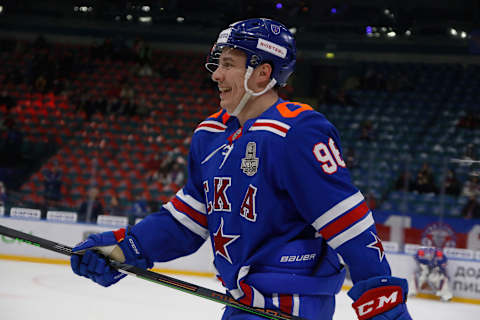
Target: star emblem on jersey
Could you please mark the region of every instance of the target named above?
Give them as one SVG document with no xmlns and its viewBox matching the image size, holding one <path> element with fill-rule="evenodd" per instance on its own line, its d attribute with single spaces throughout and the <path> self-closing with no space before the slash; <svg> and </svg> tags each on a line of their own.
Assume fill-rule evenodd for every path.
<svg viewBox="0 0 480 320">
<path fill-rule="evenodd" d="M 222 217 L 220 225 L 218 229 L 214 234 L 214 240 L 215 254 L 218 254 L 224 258 L 231 264 L 232 264 L 232 262 L 231 258 L 227 249 L 227 246 L 234 242 L 238 237 L 239 239 L 240 235 L 227 235 L 223 233 L 223 230 L 224 222 Z"/>
<path fill-rule="evenodd" d="M 246 147 L 245 156 L 246 157 L 242 158 L 241 167 L 242 171 L 248 176 L 252 176 L 255 175 L 258 169 L 259 158 L 256 157 L 256 143 L 254 142 L 248 142 L 247 146 Z"/>
<path fill-rule="evenodd" d="M 380 239 L 375 233 L 371 232 L 370 232 L 374 238 L 374 242 L 371 243 L 366 246 L 369 248 L 374 249 L 378 251 L 380 261 L 383 261 L 384 255 L 385 255 L 383 246 Z"/>
</svg>

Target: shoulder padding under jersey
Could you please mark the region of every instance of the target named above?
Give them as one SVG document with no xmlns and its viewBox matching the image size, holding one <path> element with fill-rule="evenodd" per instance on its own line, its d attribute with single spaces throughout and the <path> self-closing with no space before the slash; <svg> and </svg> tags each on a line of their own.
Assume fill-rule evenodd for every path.
<svg viewBox="0 0 480 320">
<path fill-rule="evenodd" d="M 284 101 L 276 105 L 274 112 L 268 113 L 271 117 L 269 120 L 262 117 L 256 121 L 252 127 L 258 126 L 270 122 L 271 126 L 280 131 L 278 134 L 284 137 L 289 133 L 294 131 L 297 132 L 302 132 L 314 130 L 322 133 L 327 136 L 334 134 L 335 129 L 331 123 L 320 113 L 316 111 L 309 105 L 297 102 Z"/>
<path fill-rule="evenodd" d="M 217 112 L 211 115 L 197 126 L 194 132 L 195 133 L 199 131 L 204 131 L 216 133 L 223 132 L 227 129 L 226 123 L 230 117 L 226 111 L 221 109 Z"/>
</svg>

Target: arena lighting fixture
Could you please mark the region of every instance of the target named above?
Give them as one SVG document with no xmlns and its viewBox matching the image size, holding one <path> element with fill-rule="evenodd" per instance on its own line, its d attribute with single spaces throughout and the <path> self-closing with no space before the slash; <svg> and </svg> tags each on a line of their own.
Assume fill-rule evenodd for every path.
<svg viewBox="0 0 480 320">
<path fill-rule="evenodd" d="M 467 37 L 467 33 L 465 31 L 461 31 L 460 36 L 463 40 L 464 39 Z"/>
<path fill-rule="evenodd" d="M 150 16 L 142 16 L 138 18 L 139 22 L 146 23 L 151 23 L 152 21 L 152 17 Z"/>
<path fill-rule="evenodd" d="M 411 30 L 406 30 L 405 33 L 406 36 L 411 36 L 412 33 Z"/>
<path fill-rule="evenodd" d="M 129 21 L 132 20 L 133 16 L 131 14 L 127 14 L 129 15 L 126 15 L 126 19 Z"/>
<path fill-rule="evenodd" d="M 180 16 L 176 18 L 176 21 L 179 23 L 183 23 L 185 19 L 185 18 Z"/>
<path fill-rule="evenodd" d="M 452 28 L 451 27 L 449 31 L 452 36 L 457 36 L 458 34 L 459 33 L 455 30 L 457 29 Z"/>
<path fill-rule="evenodd" d="M 337 9 L 335 8 L 331 8 L 330 12 L 333 14 L 336 14 L 337 13 Z"/>
<path fill-rule="evenodd" d="M 283 4 L 279 2 L 280 3 L 276 3 L 276 9 L 282 9 L 283 5 Z"/>
<path fill-rule="evenodd" d="M 141 7 L 142 11 L 147 12 L 151 11 L 150 10 L 150 6 L 146 5 L 145 5 Z"/>
<path fill-rule="evenodd" d="M 297 28 L 295 27 L 290 28 L 289 30 L 292 34 L 296 34 Z"/>
<path fill-rule="evenodd" d="M 0 14 L 2 14 L 3 13 L 4 9 L 3 5 L 0 5 Z"/>
<path fill-rule="evenodd" d="M 387 33 L 387 37 L 392 38 L 396 37 L 396 33 L 397 32 L 391 31 Z"/>
</svg>

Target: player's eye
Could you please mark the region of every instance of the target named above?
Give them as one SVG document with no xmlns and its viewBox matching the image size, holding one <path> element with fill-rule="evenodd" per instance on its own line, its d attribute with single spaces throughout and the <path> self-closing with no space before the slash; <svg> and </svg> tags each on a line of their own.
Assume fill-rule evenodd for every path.
<svg viewBox="0 0 480 320">
<path fill-rule="evenodd" d="M 221 66 L 226 69 L 229 69 L 233 67 L 233 64 L 232 63 L 228 61 L 225 61 L 221 63 Z"/>
</svg>

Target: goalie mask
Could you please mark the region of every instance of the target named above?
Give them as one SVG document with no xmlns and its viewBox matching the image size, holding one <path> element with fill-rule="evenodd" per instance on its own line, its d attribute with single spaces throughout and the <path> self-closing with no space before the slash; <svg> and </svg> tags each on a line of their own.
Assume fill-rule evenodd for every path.
<svg viewBox="0 0 480 320">
<path fill-rule="evenodd" d="M 282 87 L 285 86 L 288 78 L 294 70 L 296 59 L 296 50 L 294 37 L 286 27 L 280 23 L 269 19 L 260 18 L 240 21 L 232 24 L 220 33 L 216 42 L 213 46 L 207 59 L 206 68 L 212 73 L 216 70 L 222 50 L 227 47 L 243 51 L 246 55 L 246 71 L 244 85 L 246 92 L 239 104 L 231 115 L 235 116 L 239 114 L 251 96 L 257 96 L 266 92 L 277 84 Z M 271 81 L 261 92 L 254 92 L 248 88 L 247 83 L 255 67 L 265 63 L 271 64 L 272 68 Z"/>
</svg>

